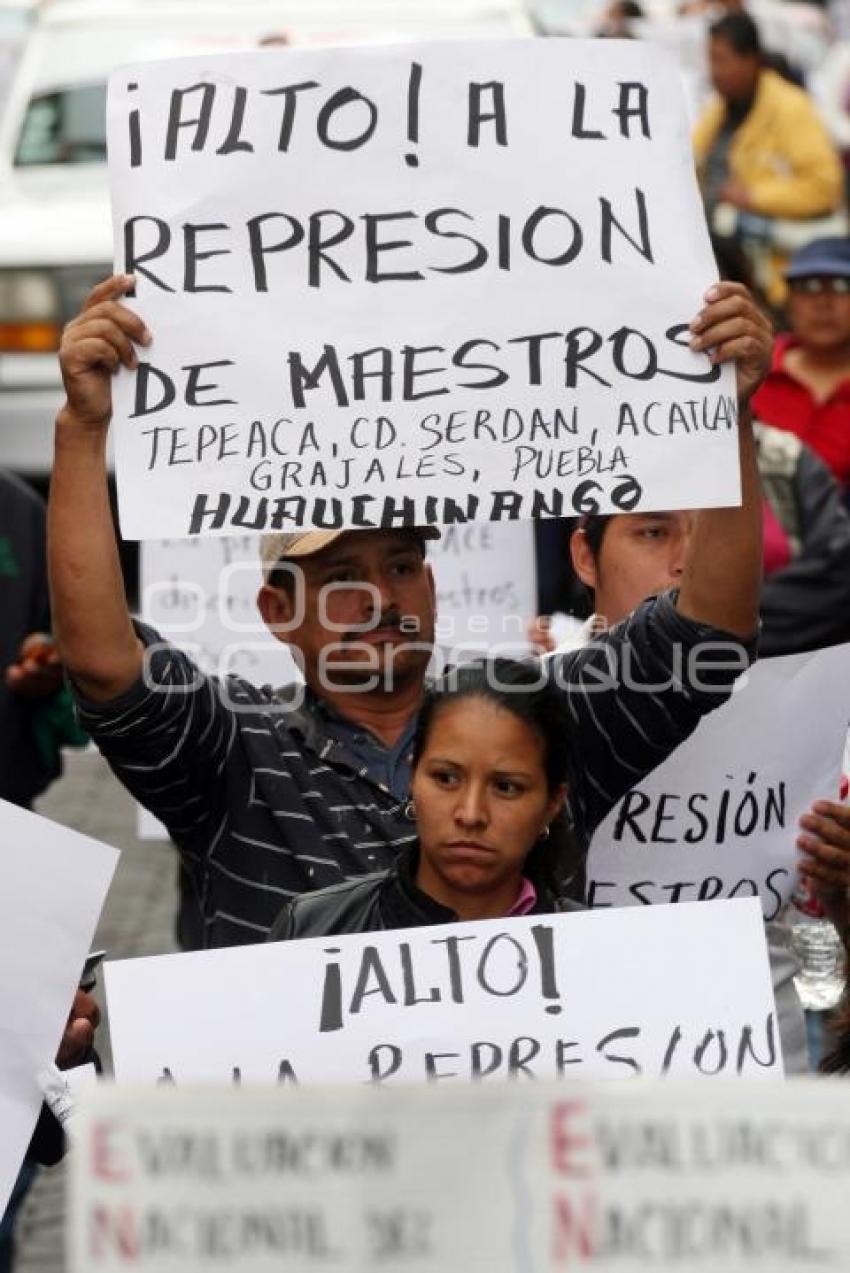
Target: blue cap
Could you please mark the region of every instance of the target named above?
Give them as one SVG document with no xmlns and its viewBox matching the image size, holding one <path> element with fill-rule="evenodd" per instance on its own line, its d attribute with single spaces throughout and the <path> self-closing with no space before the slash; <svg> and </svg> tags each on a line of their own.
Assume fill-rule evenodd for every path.
<svg viewBox="0 0 850 1273">
<path fill-rule="evenodd" d="M 814 240 L 798 251 L 792 258 L 785 272 L 785 278 L 789 280 L 817 276 L 850 277 L 850 237 L 832 237 Z"/>
</svg>

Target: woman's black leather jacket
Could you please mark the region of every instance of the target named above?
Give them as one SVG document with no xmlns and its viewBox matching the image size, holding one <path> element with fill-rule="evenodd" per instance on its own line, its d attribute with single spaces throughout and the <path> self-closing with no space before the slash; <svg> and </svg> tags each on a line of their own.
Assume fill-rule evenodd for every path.
<svg viewBox="0 0 850 1273">
<path fill-rule="evenodd" d="M 456 914 L 421 891 L 414 882 L 419 849 L 414 846 L 400 854 L 393 866 L 387 870 L 296 897 L 280 914 L 269 935 L 269 941 L 381 931 L 454 922 L 459 918 Z M 580 904 L 539 889 L 533 913 L 540 914 L 584 909 Z"/>
</svg>

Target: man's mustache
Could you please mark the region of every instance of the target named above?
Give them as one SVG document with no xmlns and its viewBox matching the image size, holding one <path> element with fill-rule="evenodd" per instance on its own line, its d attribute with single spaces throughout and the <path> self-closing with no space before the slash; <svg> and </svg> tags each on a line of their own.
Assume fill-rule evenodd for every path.
<svg viewBox="0 0 850 1273">
<path fill-rule="evenodd" d="M 419 620 L 415 616 L 403 615 L 396 609 L 390 609 L 382 613 L 368 623 L 355 630 L 347 632 L 342 636 L 342 643 L 353 643 L 359 641 L 363 635 L 379 630 L 394 630 L 406 635 L 417 635 L 420 628 Z"/>
</svg>

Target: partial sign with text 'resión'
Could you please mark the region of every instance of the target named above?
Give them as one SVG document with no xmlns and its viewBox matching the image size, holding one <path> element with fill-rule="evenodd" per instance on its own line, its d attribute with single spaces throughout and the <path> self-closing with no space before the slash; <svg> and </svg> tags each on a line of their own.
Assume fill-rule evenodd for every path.
<svg viewBox="0 0 850 1273">
<path fill-rule="evenodd" d="M 154 334 L 136 372 L 121 371 L 115 386 L 121 528 L 130 539 L 246 531 L 439 524 L 739 503 L 734 372 L 690 351 L 688 326 L 716 274 L 695 180 L 679 75 L 672 60 L 641 42 L 551 40 L 265 52 L 132 66 L 112 75 L 109 97 L 109 145 L 117 269 L 136 275 L 135 305 Z"/>
<path fill-rule="evenodd" d="M 835 687 L 845 684 L 850 666 L 850 645 L 761 661 L 743 676 L 730 700 L 701 721 L 695 732 L 643 781 L 624 796 L 593 833 L 587 864 L 587 903 L 593 907 L 614 907 L 759 896 L 765 920 L 775 920 L 797 887 L 797 822 L 817 799 L 837 799 L 847 732 L 848 704 Z"/>
</svg>

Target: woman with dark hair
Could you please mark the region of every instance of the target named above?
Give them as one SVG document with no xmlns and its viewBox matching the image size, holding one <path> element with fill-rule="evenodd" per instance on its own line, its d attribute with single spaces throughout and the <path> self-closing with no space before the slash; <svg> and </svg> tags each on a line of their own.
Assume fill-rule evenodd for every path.
<svg viewBox="0 0 850 1273">
<path fill-rule="evenodd" d="M 577 908 L 584 874 L 564 816 L 566 793 L 564 768 L 570 724 L 562 700 L 542 674 L 539 664 L 492 658 L 455 668 L 429 687 L 419 716 L 412 761 L 410 816 L 415 819 L 419 839 L 389 870 L 296 898 L 284 910 L 271 932 L 271 940 L 371 931 Z"/>
</svg>

